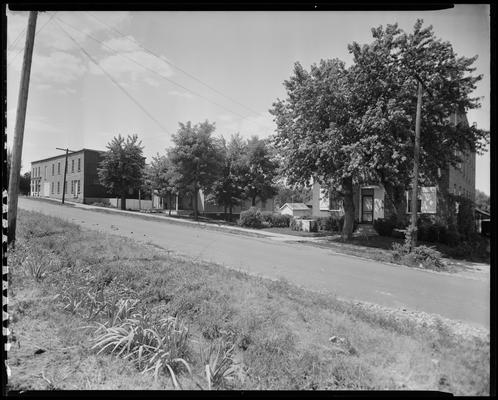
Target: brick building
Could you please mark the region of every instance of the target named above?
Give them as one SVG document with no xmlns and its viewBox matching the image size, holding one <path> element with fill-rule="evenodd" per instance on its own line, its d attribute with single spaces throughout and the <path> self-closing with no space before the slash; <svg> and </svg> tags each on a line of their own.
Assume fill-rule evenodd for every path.
<svg viewBox="0 0 498 400">
<path fill-rule="evenodd" d="M 69 201 L 84 203 L 90 203 L 107 197 L 105 188 L 99 183 L 97 172 L 98 165 L 102 158 L 102 151 L 83 149 L 72 153 L 69 152 L 66 179 L 66 188 L 65 199 Z M 31 196 L 62 199 L 64 183 L 65 154 L 61 154 L 53 157 L 35 161 L 31 163 L 31 188 L 30 192 Z"/>
</svg>

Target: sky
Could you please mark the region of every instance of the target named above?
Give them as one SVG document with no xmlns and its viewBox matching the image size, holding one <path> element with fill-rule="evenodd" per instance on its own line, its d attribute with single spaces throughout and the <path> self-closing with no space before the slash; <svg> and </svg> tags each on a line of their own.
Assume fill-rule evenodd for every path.
<svg viewBox="0 0 498 400">
<path fill-rule="evenodd" d="M 349 66 L 353 60 L 346 46 L 354 41 L 362 44 L 372 42 L 371 28 L 397 22 L 402 29 L 410 32 L 417 18 L 422 18 L 425 25 L 433 25 L 436 36 L 451 43 L 458 56 L 478 56 L 475 73 L 484 75 L 473 95 L 481 97 L 482 107 L 467 114 L 470 125 L 476 121 L 478 128 L 490 130 L 490 30 L 489 5 L 456 5 L 448 10 L 411 12 L 377 11 L 193 12 L 45 12 L 38 15 L 28 101 L 22 158 L 23 172 L 28 171 L 32 161 L 61 154 L 57 147 L 78 150 L 82 148 L 104 150 L 114 136 L 137 134 L 141 140 L 148 160 L 157 153 L 162 154 L 172 145 L 171 136 L 177 132 L 180 122 L 198 123 L 207 120 L 216 124 L 216 135 L 227 137 L 236 132 L 247 138 L 254 135 L 265 138 L 274 132 L 275 125 L 268 111 L 277 98 L 285 98 L 284 81 L 290 77 L 294 63 L 298 61 L 307 69 L 322 59 L 340 58 Z M 28 13 L 7 10 L 7 146 L 12 144 Z M 488 151 L 476 160 L 476 188 L 490 194 L 490 159 Z"/>
</svg>

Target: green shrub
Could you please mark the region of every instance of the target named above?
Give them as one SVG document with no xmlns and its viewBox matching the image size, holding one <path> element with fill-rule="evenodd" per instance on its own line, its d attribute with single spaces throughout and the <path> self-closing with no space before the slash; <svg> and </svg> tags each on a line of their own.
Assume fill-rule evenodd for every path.
<svg viewBox="0 0 498 400">
<path fill-rule="evenodd" d="M 260 210 L 254 207 L 249 208 L 251 209 L 241 212 L 240 217 L 238 223 L 241 226 L 245 227 L 258 228 L 262 228 L 263 226 L 264 219 L 263 215 Z"/>
<path fill-rule="evenodd" d="M 434 269 L 438 270 L 445 269 L 445 265 L 442 260 L 441 253 L 432 247 L 421 245 L 413 248 L 412 252 L 407 255 L 410 258 L 419 266 L 421 265 L 425 268 L 430 269 Z"/>
<path fill-rule="evenodd" d="M 267 224 L 268 227 L 289 227 L 291 216 L 289 215 L 282 214 L 269 211 L 263 211 L 265 212 L 261 212 L 261 215 L 263 220 L 263 224 Z"/>
<path fill-rule="evenodd" d="M 404 244 L 394 243 L 392 247 L 392 253 L 393 261 L 401 263 L 410 266 L 422 267 L 427 269 L 438 270 L 442 270 L 446 269 L 446 264 L 442 261 L 441 253 L 434 248 L 422 245 L 414 247 L 410 252 L 409 240 L 406 240 Z"/>
<path fill-rule="evenodd" d="M 271 223 L 273 227 L 289 227 L 290 222 L 291 218 L 289 215 L 274 213 L 271 218 Z"/>
<path fill-rule="evenodd" d="M 298 231 L 301 230 L 301 225 L 296 218 L 292 218 L 290 221 L 289 227 L 294 231 Z"/>
<path fill-rule="evenodd" d="M 271 225 L 272 225 L 272 220 L 273 212 L 269 211 L 261 211 L 261 214 L 263 222 L 265 222 Z"/>
<path fill-rule="evenodd" d="M 388 219 L 381 218 L 374 220 L 373 225 L 373 226 L 377 233 L 381 236 L 388 236 L 388 237 L 392 236 L 393 231 L 395 227 L 395 223 L 392 219 Z"/>
<path fill-rule="evenodd" d="M 453 247 L 458 245 L 461 241 L 461 236 L 459 232 L 457 230 L 455 226 L 449 226 L 442 237 L 441 238 L 441 242 L 449 246 Z"/>
<path fill-rule="evenodd" d="M 464 240 L 470 240 L 471 237 L 475 230 L 474 207 L 473 204 L 469 199 L 463 198 L 459 198 L 459 204 L 457 218 L 457 229 L 459 233 Z"/>
<path fill-rule="evenodd" d="M 337 217 L 333 215 L 331 215 L 327 217 L 322 217 L 316 218 L 318 229 L 319 230 L 338 232 L 340 229 L 339 230 L 340 222 L 340 218 Z"/>
<path fill-rule="evenodd" d="M 417 240 L 434 243 L 443 243 L 446 239 L 447 234 L 448 230 L 446 226 L 440 223 L 423 223 L 418 226 Z"/>
</svg>

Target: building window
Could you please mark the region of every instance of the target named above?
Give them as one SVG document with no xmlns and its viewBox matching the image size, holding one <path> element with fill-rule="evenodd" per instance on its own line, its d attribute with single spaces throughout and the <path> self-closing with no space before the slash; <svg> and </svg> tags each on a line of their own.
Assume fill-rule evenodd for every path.
<svg viewBox="0 0 498 400">
<path fill-rule="evenodd" d="M 51 193 L 54 194 L 54 182 L 52 182 L 51 185 Z"/>
<path fill-rule="evenodd" d="M 58 162 L 58 175 L 60 175 L 60 162 Z"/>
<path fill-rule="evenodd" d="M 74 159 L 72 159 L 71 162 L 71 173 L 74 173 Z"/>
<path fill-rule="evenodd" d="M 44 169 L 44 179 L 46 179 L 47 175 L 47 166 L 45 166 Z"/>
<path fill-rule="evenodd" d="M 82 159 L 78 158 L 78 162 L 77 171 L 80 172 L 81 168 L 81 160 Z"/>
<path fill-rule="evenodd" d="M 80 184 L 80 180 L 77 181 L 78 194 L 80 194 L 81 190 Z"/>
<path fill-rule="evenodd" d="M 60 192 L 60 182 L 57 182 L 57 194 L 61 193 Z"/>
<path fill-rule="evenodd" d="M 71 194 L 74 194 L 74 181 L 71 181 Z"/>
<path fill-rule="evenodd" d="M 54 164 L 52 164 L 52 176 L 54 176 Z"/>
</svg>

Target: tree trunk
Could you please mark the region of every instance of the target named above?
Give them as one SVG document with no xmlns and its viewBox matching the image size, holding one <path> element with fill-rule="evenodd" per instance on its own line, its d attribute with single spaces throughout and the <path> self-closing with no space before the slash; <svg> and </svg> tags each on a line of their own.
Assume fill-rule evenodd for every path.
<svg viewBox="0 0 498 400">
<path fill-rule="evenodd" d="M 122 210 L 126 210 L 126 196 L 121 196 L 121 205 L 120 209 Z"/>
<path fill-rule="evenodd" d="M 169 212 L 169 216 L 171 216 L 172 200 L 172 195 L 170 192 L 169 197 L 169 202 L 168 206 Z"/>
<path fill-rule="evenodd" d="M 343 196 L 344 218 L 344 222 L 342 232 L 342 239 L 351 239 L 352 237 L 354 225 L 354 215 L 355 211 L 353 199 L 353 186 L 351 178 L 343 179 L 342 185 L 343 187 Z"/>
<path fill-rule="evenodd" d="M 226 222 L 227 218 L 227 205 L 225 202 L 224 207 L 224 211 L 223 218 Z"/>
<path fill-rule="evenodd" d="M 255 194 L 252 198 L 252 206 L 255 207 L 256 205 L 256 196 Z"/>
<path fill-rule="evenodd" d="M 195 188 L 193 193 L 194 197 L 194 203 L 193 201 L 194 207 L 194 217 L 197 222 L 198 219 L 198 200 L 197 196 L 198 194 L 198 190 L 199 189 Z"/>
<path fill-rule="evenodd" d="M 229 222 L 232 222 L 232 215 L 233 207 L 232 203 L 230 203 L 229 208 Z"/>
</svg>

